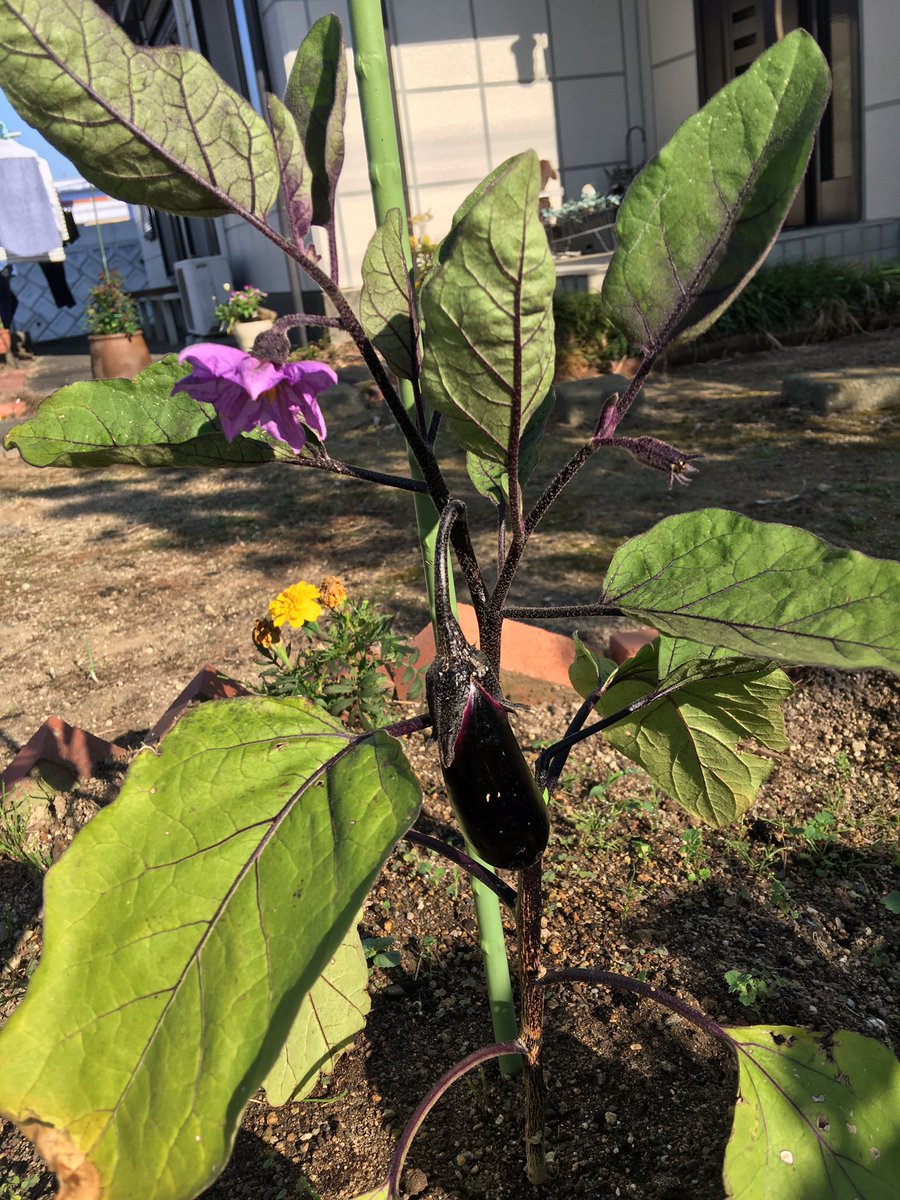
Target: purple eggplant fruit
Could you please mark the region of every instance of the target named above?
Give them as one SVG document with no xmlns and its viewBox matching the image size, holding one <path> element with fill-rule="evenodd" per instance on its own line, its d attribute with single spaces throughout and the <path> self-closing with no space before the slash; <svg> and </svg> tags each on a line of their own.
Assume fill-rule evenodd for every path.
<svg viewBox="0 0 900 1200">
<path fill-rule="evenodd" d="M 450 501 L 440 516 L 435 562 L 436 655 L 426 675 L 426 692 L 445 783 L 462 832 L 471 848 L 488 864 L 499 869 L 520 869 L 532 865 L 546 847 L 549 835 L 549 821 L 546 803 L 509 723 L 498 679 L 484 655 L 466 641 L 448 600 L 447 552 L 450 527 L 465 507 L 458 501 Z"/>
<path fill-rule="evenodd" d="M 442 764 L 444 778 L 455 814 L 465 839 L 481 859 L 497 869 L 520 869 L 531 865 L 545 849 L 549 835 L 549 818 L 546 804 L 511 727 L 505 710 L 478 682 L 472 681 L 448 766 Z"/>
</svg>

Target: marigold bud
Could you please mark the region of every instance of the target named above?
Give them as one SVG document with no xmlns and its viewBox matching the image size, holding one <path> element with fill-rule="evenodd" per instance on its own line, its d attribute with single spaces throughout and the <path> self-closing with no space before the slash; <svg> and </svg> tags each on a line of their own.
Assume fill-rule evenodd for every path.
<svg viewBox="0 0 900 1200">
<path fill-rule="evenodd" d="M 340 607 L 347 598 L 347 592 L 338 576 L 324 576 L 319 586 L 320 600 L 323 606 L 328 609 L 334 609 Z"/>
<path fill-rule="evenodd" d="M 255 621 L 253 626 L 252 639 L 255 645 L 261 649 L 268 649 L 275 643 L 280 642 L 280 631 L 270 619 L 262 618 Z"/>
</svg>

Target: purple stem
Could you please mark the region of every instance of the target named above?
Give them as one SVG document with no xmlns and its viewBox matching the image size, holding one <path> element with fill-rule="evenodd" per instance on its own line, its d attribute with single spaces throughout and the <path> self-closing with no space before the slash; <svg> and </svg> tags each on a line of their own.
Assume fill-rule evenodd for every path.
<svg viewBox="0 0 900 1200">
<path fill-rule="evenodd" d="M 650 705 L 694 681 L 688 678 L 683 678 L 666 687 L 662 687 L 637 699 L 630 704 L 607 717 L 601 719 L 586 728 L 567 733 L 562 739 L 544 750 L 538 758 L 536 774 L 540 777 L 546 772 L 549 778 L 552 761 L 565 752 L 566 758 L 569 750 L 577 743 L 631 716 Z M 556 776 L 561 772 L 565 762 L 565 757 Z"/>
<path fill-rule="evenodd" d="M 401 476 L 396 476 L 346 464 L 328 457 L 304 458 L 298 457 L 287 465 L 307 467 L 386 486 L 418 493 L 428 493 L 427 484 L 423 481 Z"/>
<path fill-rule="evenodd" d="M 302 326 L 311 326 L 329 328 L 343 328 L 343 321 L 338 317 L 331 317 L 319 314 L 293 313 L 277 319 L 273 324 L 272 332 L 285 333 L 292 328 Z"/>
<path fill-rule="evenodd" d="M 556 743 L 541 754 L 536 765 L 536 778 L 540 787 L 546 787 L 551 796 L 564 768 L 569 754 L 569 747 L 558 750 L 560 743 Z M 606 680 L 598 679 L 597 685 L 584 701 L 570 723 L 561 742 L 580 732 L 606 685 Z"/>
<path fill-rule="evenodd" d="M 407 1154 L 418 1131 L 430 1111 L 450 1086 L 472 1069 L 492 1059 L 506 1055 L 522 1053 L 524 1048 L 518 1040 L 482 1048 L 467 1056 L 448 1071 L 429 1091 L 412 1114 L 396 1146 L 389 1165 L 386 1182 L 391 1200 L 400 1195 L 400 1179 Z"/>
<path fill-rule="evenodd" d="M 612 990 L 628 991 L 652 1000 L 676 1013 L 713 1037 L 732 1045 L 734 1040 L 723 1027 L 699 1009 L 695 1008 L 670 993 L 661 990 L 645 982 L 620 974 L 593 968 L 568 968 L 561 970 L 548 972 L 535 982 L 543 986 L 564 982 L 572 983 L 579 982 L 598 984 Z"/>
<path fill-rule="evenodd" d="M 327 227 L 327 232 L 329 249 L 330 271 L 331 278 L 335 286 L 339 286 L 339 268 L 336 238 L 335 220 L 333 208 L 334 202 L 334 187 L 332 184 L 332 194 L 330 198 L 332 214 Z"/>
<path fill-rule="evenodd" d="M 499 606 L 505 601 L 529 537 L 558 496 L 588 460 L 602 446 L 602 439 L 611 436 L 638 394 L 655 360 L 656 354 L 648 354 L 643 360 L 638 370 L 626 389 L 615 402 L 604 406 L 593 435 L 560 470 L 542 494 L 521 526 L 521 536 L 516 536 L 512 545 L 492 596 L 492 605 Z M 520 526 L 517 521 L 517 535 Z"/>
<path fill-rule="evenodd" d="M 502 608 L 503 619 L 546 619 L 565 618 L 576 619 L 584 617 L 607 616 L 619 616 L 628 615 L 619 608 L 600 601 L 594 604 L 580 605 L 536 607 L 510 606 Z"/>
<path fill-rule="evenodd" d="M 430 714 L 426 713 L 412 718 L 407 718 L 382 728 L 377 732 L 383 732 L 398 738 L 408 736 L 416 732 L 423 731 L 431 726 L 432 720 Z"/>
<path fill-rule="evenodd" d="M 458 865 L 494 892 L 502 902 L 512 909 L 516 907 L 516 891 L 487 869 L 460 850 L 438 839 L 414 830 L 409 830 L 404 836 L 406 840 L 432 850 Z"/>
</svg>

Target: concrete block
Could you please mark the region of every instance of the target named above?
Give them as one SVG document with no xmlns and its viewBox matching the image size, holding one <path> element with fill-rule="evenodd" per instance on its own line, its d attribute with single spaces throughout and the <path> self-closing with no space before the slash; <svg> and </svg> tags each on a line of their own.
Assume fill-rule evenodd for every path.
<svg viewBox="0 0 900 1200">
<path fill-rule="evenodd" d="M 845 370 L 821 371 L 792 374 L 785 377 L 782 388 L 781 401 L 783 405 L 805 409 L 822 414 L 878 411 L 900 405 L 900 368 L 882 367 L 862 367 Z"/>
</svg>

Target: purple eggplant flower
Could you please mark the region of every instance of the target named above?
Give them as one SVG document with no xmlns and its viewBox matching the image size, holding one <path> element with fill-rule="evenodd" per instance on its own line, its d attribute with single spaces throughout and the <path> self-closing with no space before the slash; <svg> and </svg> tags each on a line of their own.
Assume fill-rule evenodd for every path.
<svg viewBox="0 0 900 1200">
<path fill-rule="evenodd" d="M 241 433 L 258 427 L 299 453 L 307 440 L 307 428 L 320 439 L 326 436 L 326 424 L 316 399 L 319 393 L 337 383 L 337 375 L 328 365 L 312 361 L 288 362 L 281 364 L 263 361 L 233 347 L 216 344 L 196 344 L 182 351 L 178 360 L 192 365 L 192 373 L 176 384 L 172 392 L 185 391 L 196 401 L 214 406 L 226 438 L 231 441 Z"/>
</svg>

